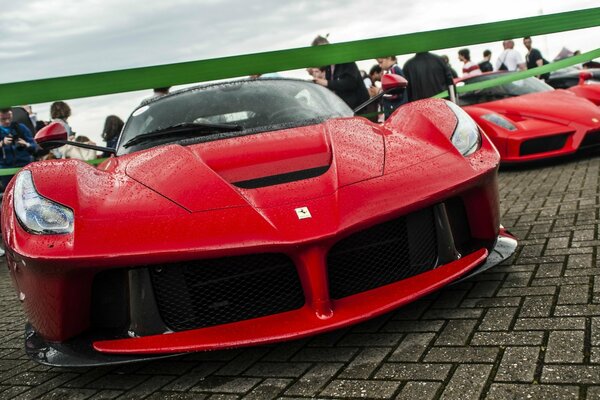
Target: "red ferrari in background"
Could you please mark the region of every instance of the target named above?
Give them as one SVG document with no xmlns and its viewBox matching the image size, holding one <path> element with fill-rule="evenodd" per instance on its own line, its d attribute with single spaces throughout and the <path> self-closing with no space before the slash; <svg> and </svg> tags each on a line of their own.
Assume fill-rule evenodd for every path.
<svg viewBox="0 0 600 400">
<path fill-rule="evenodd" d="M 49 365 L 77 366 L 122 363 L 192 351 L 221 349 L 294 339 L 350 325 L 394 309 L 446 285 L 494 266 L 514 253 L 516 241 L 500 227 L 497 183 L 498 151 L 461 107 L 443 100 L 425 100 L 400 107 L 382 126 L 359 116 L 329 90 L 309 82 L 278 79 L 261 79 L 212 84 L 183 90 L 145 103 L 132 113 L 120 137 L 115 156 L 95 168 L 79 160 L 58 160 L 29 164 L 9 183 L 2 207 L 2 232 L 10 273 L 29 322 L 26 331 L 26 352 L 35 360 Z M 67 136 L 61 124 L 52 124 L 37 134 L 38 141 L 47 148 L 63 143 Z M 402 86 L 401 79 L 389 87 Z"/>
<path fill-rule="evenodd" d="M 567 90 L 555 90 L 537 78 L 529 78 L 485 89 L 460 94 L 459 103 L 486 133 L 498 149 L 503 163 L 516 163 L 572 154 L 580 150 L 593 148 L 600 145 L 600 108 L 590 101 L 580 97 Z M 464 79 L 457 80 L 457 84 L 469 84 L 496 78 L 505 72 L 495 72 Z"/>
<path fill-rule="evenodd" d="M 575 68 L 564 69 L 552 73 L 546 82 L 556 89 L 567 89 L 579 96 L 588 99 L 600 107 L 600 68 L 593 68 L 580 70 Z"/>
</svg>

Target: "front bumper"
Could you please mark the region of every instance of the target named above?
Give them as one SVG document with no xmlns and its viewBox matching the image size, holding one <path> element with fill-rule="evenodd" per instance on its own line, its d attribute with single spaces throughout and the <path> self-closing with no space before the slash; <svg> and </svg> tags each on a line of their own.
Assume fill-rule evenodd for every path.
<svg viewBox="0 0 600 400">
<path fill-rule="evenodd" d="M 450 283 L 465 280 L 504 261 L 515 252 L 517 241 L 502 229 L 491 252 L 483 248 L 461 258 L 432 270 L 392 284 L 337 300 L 332 302 L 331 312 L 327 315 L 318 315 L 306 306 L 296 310 L 238 322 L 181 332 L 135 338 L 100 340 L 94 337 L 82 336 L 60 343 L 47 342 L 28 325 L 26 329 L 25 346 L 27 354 L 34 360 L 43 364 L 57 366 L 82 367 L 128 363 L 174 356 L 185 352 L 222 349 L 292 340 L 348 326 L 383 314 L 413 301 Z"/>
</svg>

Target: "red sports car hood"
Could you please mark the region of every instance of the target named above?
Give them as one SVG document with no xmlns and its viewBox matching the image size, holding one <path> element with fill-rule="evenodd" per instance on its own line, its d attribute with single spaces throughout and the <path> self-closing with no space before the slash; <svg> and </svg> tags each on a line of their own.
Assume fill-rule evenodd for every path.
<svg viewBox="0 0 600 400">
<path fill-rule="evenodd" d="M 546 92 L 529 94 L 492 102 L 484 103 L 478 106 L 503 114 L 530 117 L 536 117 L 566 124 L 573 122 L 585 125 L 597 125 L 592 122 L 592 118 L 600 119 L 600 108 L 586 99 L 579 97 L 568 91 L 562 90 L 555 90 Z"/>
<path fill-rule="evenodd" d="M 254 207 L 271 207 L 323 196 L 333 193 L 340 187 L 382 175 L 384 164 L 384 144 L 382 128 L 359 118 L 349 118 L 328 121 L 323 124 L 251 135 L 188 146 L 171 145 L 162 146 L 132 155 L 126 167 L 126 174 L 132 178 L 192 212 L 250 205 Z M 285 182 L 285 187 L 277 183 Z"/>
</svg>

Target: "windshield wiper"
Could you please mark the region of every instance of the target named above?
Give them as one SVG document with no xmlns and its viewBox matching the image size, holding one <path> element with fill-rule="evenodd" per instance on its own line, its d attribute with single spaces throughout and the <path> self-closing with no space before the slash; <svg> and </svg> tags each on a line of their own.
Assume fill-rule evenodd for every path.
<svg viewBox="0 0 600 400">
<path fill-rule="evenodd" d="M 239 125 L 229 124 L 207 123 L 182 123 L 159 129 L 136 136 L 122 146 L 126 148 L 144 141 L 164 137 L 171 136 L 175 139 L 182 136 L 200 136 L 224 132 L 239 131 L 243 130 L 243 127 Z"/>
</svg>

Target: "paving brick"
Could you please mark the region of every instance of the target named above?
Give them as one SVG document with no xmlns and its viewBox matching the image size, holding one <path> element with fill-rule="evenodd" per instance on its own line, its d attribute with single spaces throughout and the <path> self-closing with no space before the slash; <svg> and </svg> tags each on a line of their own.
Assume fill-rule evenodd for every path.
<svg viewBox="0 0 600 400">
<path fill-rule="evenodd" d="M 176 392 L 156 391 L 144 400 L 196 400 L 196 399 L 200 400 L 207 399 L 208 395 L 198 393 L 182 392 Z"/>
<path fill-rule="evenodd" d="M 551 296 L 532 296 L 530 297 L 526 297 L 521 308 L 519 312 L 519 317 L 549 317 L 554 303 L 554 298 Z"/>
<path fill-rule="evenodd" d="M 123 394 L 123 392 L 122 391 L 114 390 L 100 390 L 89 398 L 88 400 L 110 400 L 118 398 L 119 396 Z M 166 398 L 164 399 L 170 400 L 169 398 L 165 397 L 161 397 L 160 399 Z M 199 400 L 202 400 L 202 397 L 200 397 Z"/>
<path fill-rule="evenodd" d="M 556 288 L 550 287 L 541 286 L 539 287 L 535 287 L 513 288 L 501 288 L 498 293 L 498 296 L 531 296 L 552 295 L 556 293 Z"/>
<path fill-rule="evenodd" d="M 521 382 L 533 382 L 540 352 L 540 347 L 507 347 L 504 352 L 500 365 L 496 373 L 494 380 L 498 381 Z"/>
<path fill-rule="evenodd" d="M 398 395 L 395 399 L 402 400 L 412 400 L 416 399 L 423 400 L 430 400 L 435 399 L 437 394 L 442 386 L 442 383 L 438 382 L 426 381 L 410 381 L 412 382 L 407 382 Z"/>
<path fill-rule="evenodd" d="M 120 398 L 127 400 L 142 399 L 150 395 L 154 392 L 159 390 L 176 377 L 172 376 L 167 376 L 155 375 L 141 384 L 129 390 L 123 394 Z"/>
<path fill-rule="evenodd" d="M 453 320 L 454 319 L 469 319 L 478 318 L 483 314 L 483 310 L 479 309 L 467 308 L 459 308 L 457 309 L 434 309 L 427 311 L 423 317 L 425 319 L 440 319 L 444 318 Z"/>
<path fill-rule="evenodd" d="M 252 365 L 259 360 L 268 353 L 269 349 L 265 348 L 250 348 L 245 351 L 241 353 L 235 358 L 226 364 L 221 368 L 217 372 L 218 375 L 237 375 L 242 373 Z"/>
<path fill-rule="evenodd" d="M 593 268 L 593 258 L 592 254 L 578 254 L 576 255 L 570 255 L 568 258 L 568 268 Z"/>
<path fill-rule="evenodd" d="M 522 297 L 503 297 L 501 298 L 481 298 L 465 299 L 460 306 L 464 308 L 475 307 L 487 308 L 492 307 L 516 307 L 520 306 L 522 301 Z"/>
<path fill-rule="evenodd" d="M 307 348 L 303 349 L 296 354 L 292 360 L 302 362 L 347 362 L 358 352 L 358 348 L 344 347 L 337 348 Z"/>
<path fill-rule="evenodd" d="M 414 321 L 403 321 L 393 320 L 388 322 L 380 329 L 384 332 L 396 332 L 401 333 L 424 332 L 435 332 L 440 331 L 444 324 L 444 320 L 436 320 Z"/>
<path fill-rule="evenodd" d="M 567 285 L 561 286 L 558 299 L 558 304 L 587 304 L 590 291 L 590 286 L 586 283 L 587 284 L 571 285 Z"/>
<path fill-rule="evenodd" d="M 342 347 L 372 346 L 384 347 L 387 346 L 396 346 L 402 338 L 402 334 L 392 333 L 372 333 L 368 334 L 348 334 L 336 345 Z"/>
<path fill-rule="evenodd" d="M 515 317 L 515 316 L 519 308 L 513 307 L 503 307 L 501 308 L 489 308 L 483 320 L 480 324 L 477 329 L 480 331 L 507 331 Z"/>
<path fill-rule="evenodd" d="M 444 390 L 441 397 L 443 399 L 458 399 L 463 400 L 480 398 L 489 375 L 492 369 L 492 365 L 486 364 L 463 364 L 458 366 Z"/>
<path fill-rule="evenodd" d="M 535 278 L 538 279 L 543 278 L 558 277 L 561 275 L 563 268 L 563 264 L 556 264 L 549 263 L 540 265 L 535 274 Z"/>
<path fill-rule="evenodd" d="M 305 396 L 310 397 L 314 396 L 330 381 L 331 381 L 342 368 L 343 364 L 338 363 L 332 364 L 317 364 L 292 385 L 285 393 L 286 396 Z"/>
<path fill-rule="evenodd" d="M 533 384 L 520 384 L 498 383 L 493 383 L 490 388 L 486 400 L 530 399 L 580 399 L 580 388 L 576 386 L 541 385 Z"/>
<path fill-rule="evenodd" d="M 339 375 L 340 378 L 361 379 L 367 379 L 379 366 L 391 351 L 391 348 L 386 348 L 372 347 L 363 349 L 348 365 Z"/>
<path fill-rule="evenodd" d="M 258 362 L 245 371 L 244 375 L 256 377 L 277 377 L 281 378 L 288 377 L 298 377 L 305 373 L 312 365 L 309 363 L 286 363 L 264 362 Z"/>
<path fill-rule="evenodd" d="M 291 379 L 266 379 L 257 386 L 249 393 L 243 397 L 243 399 L 252 400 L 274 399 L 278 397 L 292 381 Z"/>
<path fill-rule="evenodd" d="M 251 390 L 256 385 L 261 382 L 261 379 L 255 378 L 248 378 L 217 376 L 210 376 L 200 381 L 189 390 L 193 392 L 212 392 L 223 393 L 244 394 Z"/>
<path fill-rule="evenodd" d="M 400 344 L 393 352 L 389 359 L 392 361 L 418 361 L 422 355 L 424 353 L 435 336 L 435 333 L 415 333 L 411 334 L 407 334 L 403 341 Z"/>
<path fill-rule="evenodd" d="M 552 331 L 550 334 L 545 356 L 545 361 L 549 363 L 582 363 L 584 358 L 584 343 L 585 331 Z"/>
<path fill-rule="evenodd" d="M 132 388 L 140 384 L 149 378 L 149 375 L 113 374 L 108 374 L 110 375 L 105 375 L 86 386 L 97 389 L 104 389 L 127 390 Z"/>
<path fill-rule="evenodd" d="M 541 345 L 543 340 L 543 332 L 476 332 L 471 341 L 471 345 L 480 346 L 490 346 L 533 345 Z"/>
<path fill-rule="evenodd" d="M 600 315 L 600 304 L 588 304 L 586 305 L 577 305 L 561 306 L 557 306 L 554 312 L 555 316 L 596 316 Z"/>
<path fill-rule="evenodd" d="M 478 282 L 468 293 L 467 297 L 472 298 L 480 298 L 493 297 L 502 283 L 499 281 L 485 281 L 483 282 Z"/>
<path fill-rule="evenodd" d="M 441 362 L 464 363 L 494 363 L 500 351 L 499 347 L 473 347 L 469 346 L 451 347 L 440 347 L 436 346 L 429 349 L 429 350 L 424 358 L 424 362 Z"/>
<path fill-rule="evenodd" d="M 597 384 L 600 376 L 600 365 L 544 365 L 542 372 L 542 383 L 553 383 L 576 384 Z"/>
<path fill-rule="evenodd" d="M 38 400 L 57 400 L 61 399 L 68 400 L 81 400 L 88 399 L 93 396 L 96 392 L 95 390 L 87 389 L 77 389 L 57 388 L 59 389 L 54 389 L 44 394 L 40 397 L 38 397 Z"/>
<path fill-rule="evenodd" d="M 554 317 L 552 318 L 518 318 L 515 323 L 514 329 L 517 330 L 527 330 L 525 331 L 540 330 L 544 331 L 553 329 L 564 330 L 581 330 L 585 329 L 585 319 L 580 317 Z"/>
<path fill-rule="evenodd" d="M 418 363 L 391 363 L 384 363 L 375 376 L 376 379 L 407 380 L 405 381 L 424 380 L 445 380 L 449 373 L 451 368 L 451 364 Z"/>
<path fill-rule="evenodd" d="M 196 367 L 189 372 L 166 385 L 162 390 L 169 391 L 184 391 L 188 390 L 195 385 L 200 381 L 205 378 L 209 376 L 221 367 L 223 363 L 208 362 L 206 363 L 201 363 Z"/>
<path fill-rule="evenodd" d="M 364 397 L 379 399 L 388 399 L 392 397 L 400 385 L 400 382 L 381 381 L 355 380 L 335 380 L 328 385 L 321 393 L 322 396 L 327 396 L 341 398 Z"/>
</svg>

